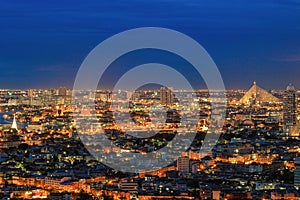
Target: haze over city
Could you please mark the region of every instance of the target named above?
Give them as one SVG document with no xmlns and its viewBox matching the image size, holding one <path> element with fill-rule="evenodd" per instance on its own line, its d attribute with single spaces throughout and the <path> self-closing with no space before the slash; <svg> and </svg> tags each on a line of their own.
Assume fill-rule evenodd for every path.
<svg viewBox="0 0 300 200">
<path fill-rule="evenodd" d="M 1 42 L 0 55 L 0 65 L 1 73 L 0 88 L 44 88 L 64 86 L 71 88 L 80 65 L 89 52 L 102 41 L 111 36 L 127 29 L 150 26 L 169 28 L 182 32 L 198 41 L 209 53 L 217 65 L 220 71 L 227 89 L 247 89 L 251 83 L 255 80 L 267 89 L 284 89 L 289 82 L 293 83 L 296 88 L 300 88 L 300 80 L 298 79 L 300 54 L 299 2 L 295 0 L 277 1 L 228 1 L 224 2 L 214 1 L 197 1 L 193 0 L 183 1 L 156 0 L 152 1 L 132 1 L 128 2 L 118 1 L 97 1 L 93 0 L 87 2 L 75 1 L 71 3 L 67 1 L 25 1 L 2 1 L 0 9 Z M 131 58 L 140 59 L 152 56 L 150 52 L 141 57 L 129 56 L 125 61 L 125 65 Z M 124 63 L 118 63 L 120 68 Z M 172 64 L 177 64 L 175 59 Z M 198 87 L 205 87 L 203 84 Z"/>
</svg>

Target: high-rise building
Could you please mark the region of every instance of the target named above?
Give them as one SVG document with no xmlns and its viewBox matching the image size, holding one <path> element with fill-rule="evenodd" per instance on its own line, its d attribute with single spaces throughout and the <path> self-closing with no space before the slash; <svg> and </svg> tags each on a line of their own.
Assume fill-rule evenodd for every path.
<svg viewBox="0 0 300 200">
<path fill-rule="evenodd" d="M 172 105 L 173 103 L 173 93 L 171 89 L 170 88 L 162 87 L 160 89 L 160 103 L 163 105 Z"/>
<path fill-rule="evenodd" d="M 167 104 L 166 103 L 167 89 L 168 88 L 162 87 L 160 89 L 160 103 L 163 105 Z"/>
<path fill-rule="evenodd" d="M 283 121 L 285 129 L 288 133 L 292 133 L 290 132 L 296 127 L 297 123 L 297 106 L 296 95 L 296 91 L 293 85 L 291 84 L 289 84 L 286 89 L 284 93 L 284 98 L 283 103 L 284 101 L 283 114 Z"/>
<path fill-rule="evenodd" d="M 34 96 L 34 92 L 33 89 L 28 89 L 27 92 L 28 97 L 33 97 Z"/>
<path fill-rule="evenodd" d="M 188 157 L 184 156 L 185 157 L 179 157 L 177 161 L 177 170 L 180 172 L 189 172 L 190 170 L 190 161 Z"/>
<path fill-rule="evenodd" d="M 300 91 L 298 91 L 300 90 L 296 91 L 296 95 L 297 109 L 297 113 L 300 113 Z"/>
<path fill-rule="evenodd" d="M 300 186 L 300 157 L 296 157 L 298 158 L 295 158 L 294 165 L 295 163 L 294 178 L 294 185 L 296 186 Z"/>
<path fill-rule="evenodd" d="M 65 87 L 60 87 L 58 90 L 58 95 L 61 96 L 66 96 L 67 94 L 67 88 Z"/>
<path fill-rule="evenodd" d="M 33 105 L 34 91 L 32 89 L 28 89 L 27 94 L 29 98 L 29 105 Z"/>
</svg>

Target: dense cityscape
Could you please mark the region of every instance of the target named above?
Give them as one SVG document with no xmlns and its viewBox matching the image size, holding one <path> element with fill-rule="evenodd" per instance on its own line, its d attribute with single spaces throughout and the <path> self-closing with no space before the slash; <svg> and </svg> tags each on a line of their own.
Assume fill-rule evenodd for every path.
<svg viewBox="0 0 300 200">
<path fill-rule="evenodd" d="M 210 131 L 211 111 L 210 95 L 207 90 L 196 90 L 197 95 L 191 104 L 185 104 L 186 107 L 199 107 L 199 117 L 197 121 L 196 136 L 188 150 L 172 163 L 158 170 L 135 173 L 122 172 L 109 167 L 99 161 L 90 153 L 91 147 L 83 144 L 73 119 L 75 113 L 87 119 L 90 114 L 83 111 L 77 112 L 72 100 L 72 91 L 64 87 L 56 89 L 0 90 L 0 107 L 1 113 L 0 124 L 0 192 L 1 199 L 166 199 L 298 199 L 300 195 L 300 150 L 299 143 L 300 95 L 291 83 L 285 90 L 263 90 L 255 81 L 249 90 L 226 90 L 227 101 L 226 118 L 217 143 L 208 155 L 201 155 L 201 145 L 206 135 L 215 133 Z M 94 126 L 104 130 L 105 137 L 123 150 L 137 153 L 147 153 L 161 148 L 173 138 L 180 123 L 181 116 L 187 114 L 182 112 L 180 103 L 172 89 L 162 87 L 157 89 L 139 90 L 134 92 L 121 90 L 116 94 L 108 90 L 97 90 L 94 97 L 87 91 L 80 91 L 82 99 L 94 98 L 97 120 Z M 138 127 L 150 126 L 153 115 L 149 115 L 149 108 L 156 105 L 166 108 L 165 123 L 157 127 L 160 131 L 152 137 L 141 139 L 128 135 L 125 131 L 130 121 Z M 129 112 L 132 120 L 116 123 L 111 107 L 111 101 L 121 102 L 130 99 L 129 109 L 118 107 L 119 114 Z M 181 90 L 175 92 L 185 98 L 191 98 L 191 91 Z M 96 130 L 92 129 L 86 131 L 92 134 Z M 183 141 L 175 145 L 184 145 Z"/>
<path fill-rule="evenodd" d="M 229 0 L 225 1 L 211 0 L 102 0 L 74 1 L 48 0 L 2 0 L 0 6 L 0 200 L 174 200 L 300 200 L 300 0 L 255 0 L 247 1 Z"/>
</svg>

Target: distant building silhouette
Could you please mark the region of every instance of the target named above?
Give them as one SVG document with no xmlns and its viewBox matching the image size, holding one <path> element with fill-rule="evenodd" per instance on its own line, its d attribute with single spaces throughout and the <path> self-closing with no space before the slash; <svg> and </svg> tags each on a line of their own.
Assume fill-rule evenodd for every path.
<svg viewBox="0 0 300 200">
<path fill-rule="evenodd" d="M 58 90 L 58 95 L 61 96 L 66 96 L 67 94 L 67 88 L 65 87 L 60 87 Z"/>
</svg>

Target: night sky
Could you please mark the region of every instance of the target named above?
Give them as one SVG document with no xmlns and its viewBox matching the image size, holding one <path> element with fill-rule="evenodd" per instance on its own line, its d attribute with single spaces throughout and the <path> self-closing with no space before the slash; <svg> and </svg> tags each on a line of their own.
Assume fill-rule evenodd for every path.
<svg viewBox="0 0 300 200">
<path fill-rule="evenodd" d="M 150 26 L 170 28 L 184 33 L 198 41 L 209 53 L 217 65 L 223 77 L 226 88 L 231 89 L 248 89 L 254 80 L 265 89 L 284 89 L 288 83 L 293 83 L 298 90 L 300 87 L 300 0 L 251 0 L 247 1 L 233 0 L 224 1 L 210 0 L 172 0 L 101 1 L 97 0 L 89 1 L 48 1 L 0 0 L 0 88 L 46 88 L 62 86 L 72 87 L 76 73 L 81 63 L 90 51 L 102 41 L 115 34 L 128 29 Z"/>
</svg>

